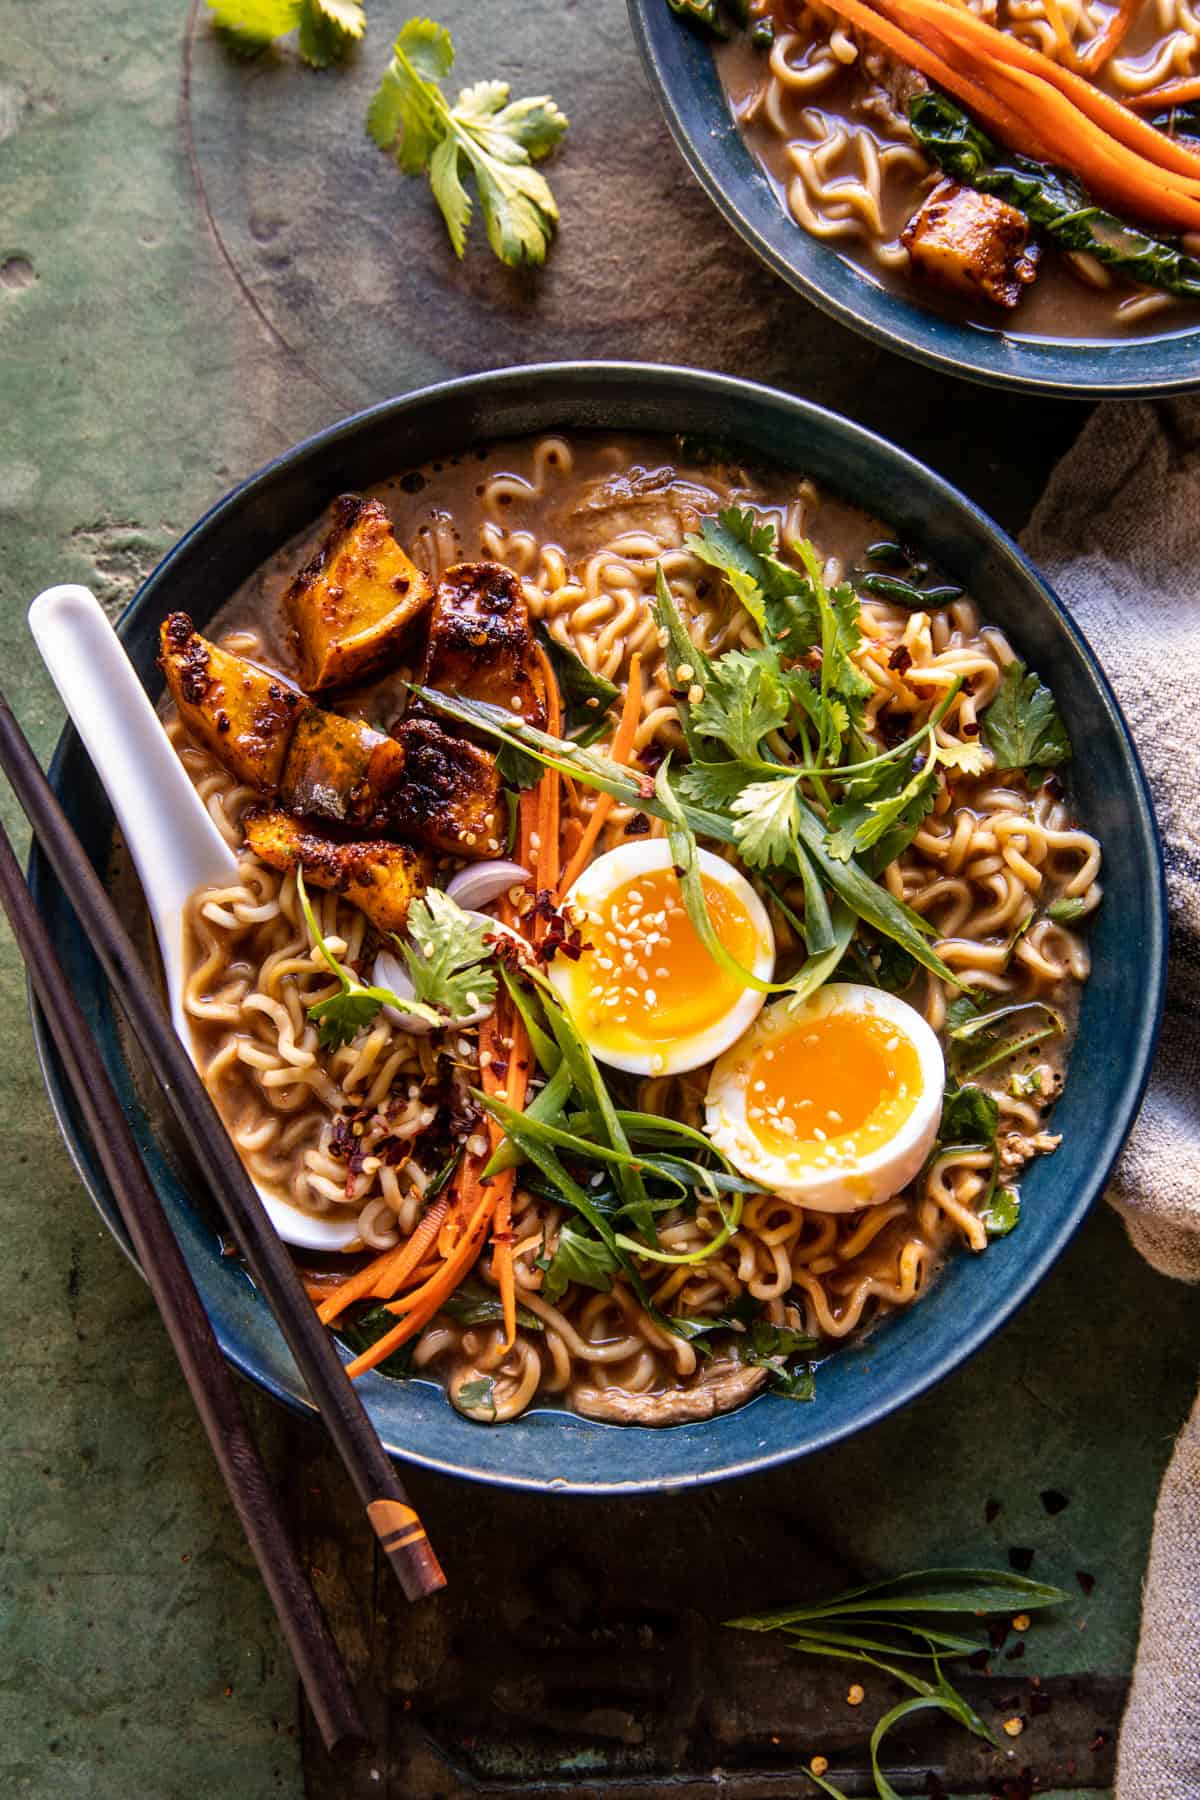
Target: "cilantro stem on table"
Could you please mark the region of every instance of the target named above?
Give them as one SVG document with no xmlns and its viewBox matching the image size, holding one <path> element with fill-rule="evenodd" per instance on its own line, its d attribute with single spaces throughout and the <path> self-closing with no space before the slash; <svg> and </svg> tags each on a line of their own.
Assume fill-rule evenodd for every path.
<svg viewBox="0 0 1200 1800">
<path fill-rule="evenodd" d="M 439 85 L 453 67 L 455 53 L 449 30 L 426 17 L 408 20 L 395 41 L 392 58 L 367 113 L 367 131 L 379 148 L 390 152 L 405 175 L 427 174 L 456 255 L 463 257 L 474 204 L 464 181 L 473 178 L 491 249 L 509 267 L 543 264 L 560 216 L 548 182 L 532 165 L 553 150 L 567 128 L 567 118 L 547 95 L 511 101 L 508 83 L 487 79 L 462 89 L 452 107 Z"/>
</svg>

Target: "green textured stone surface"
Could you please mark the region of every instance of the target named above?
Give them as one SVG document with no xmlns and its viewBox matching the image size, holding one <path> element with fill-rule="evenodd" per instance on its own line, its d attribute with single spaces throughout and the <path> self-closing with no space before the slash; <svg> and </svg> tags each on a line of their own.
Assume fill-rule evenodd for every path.
<svg viewBox="0 0 1200 1800">
<path fill-rule="evenodd" d="M 522 91 L 552 90 L 574 122 L 553 174 L 565 227 L 542 276 L 506 275 L 478 244 L 456 265 L 423 183 L 404 181 L 361 135 L 361 113 L 406 7 L 373 0 L 367 48 L 344 69 L 313 76 L 286 51 L 249 66 L 232 62 L 182 0 L 105 0 L 85 11 L 62 0 L 0 3 L 0 679 L 40 753 L 49 756 L 62 716 L 23 627 L 26 602 L 51 581 L 83 580 L 117 610 L 168 543 L 235 480 L 339 413 L 447 372 L 580 354 L 691 360 L 772 380 L 852 413 L 935 462 L 1015 530 L 1082 415 L 1068 405 L 1003 396 L 926 375 L 826 321 L 753 264 L 684 173 L 641 87 L 620 1 L 444 3 L 465 80 L 502 72 Z M 170 1800 L 197 1792 L 238 1800 L 305 1791 L 293 1677 L 145 1289 L 97 1223 L 55 1132 L 32 1056 L 21 972 L 7 936 L 0 940 L 0 1084 L 8 1142 L 0 1214 L 8 1250 L 0 1301 L 6 1399 L 0 1441 L 0 1789 L 23 1800 Z M 1003 1558 L 1010 1543 L 1037 1546 L 1036 1574 L 1097 1573 L 1096 1594 L 1042 1634 L 1031 1669 L 1108 1678 L 1129 1671 L 1154 1488 L 1191 1394 L 1200 1329 L 1186 1296 L 1140 1266 L 1111 1217 L 1096 1218 L 1018 1324 L 937 1394 L 840 1454 L 742 1486 L 646 1508 L 615 1503 L 599 1532 L 590 1513 L 416 1477 L 448 1567 L 477 1620 L 512 1618 L 524 1571 L 476 1562 L 481 1519 L 506 1540 L 552 1533 L 570 1567 L 595 1534 L 614 1550 L 632 1540 L 641 1595 L 652 1610 L 673 1588 L 652 1553 L 657 1529 L 672 1541 L 672 1568 L 718 1569 L 703 1613 L 775 1601 L 804 1556 L 768 1562 L 767 1547 L 805 1533 L 832 1547 L 837 1568 L 899 1568 L 946 1557 Z M 356 1663 L 378 1645 L 391 1697 L 438 1676 L 439 1636 L 376 1589 L 361 1532 L 314 1437 L 253 1396 L 253 1410 Z M 406 1795 L 399 1762 L 335 1774 L 307 1749 L 310 1793 Z M 604 1769 L 603 1741 L 562 1746 L 562 1772 Z M 1049 1521 L 1036 1496 L 1049 1485 L 1071 1495 L 1070 1509 Z M 311 1481 L 332 1497 L 333 1527 L 302 1495 Z M 993 1530 L 982 1523 L 989 1494 L 1005 1503 Z"/>
</svg>

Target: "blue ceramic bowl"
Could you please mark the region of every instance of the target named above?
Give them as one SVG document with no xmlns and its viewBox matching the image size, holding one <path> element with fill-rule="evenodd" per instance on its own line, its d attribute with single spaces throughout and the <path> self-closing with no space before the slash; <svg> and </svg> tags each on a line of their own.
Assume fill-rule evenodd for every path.
<svg viewBox="0 0 1200 1800">
<path fill-rule="evenodd" d="M 944 1378 L 1004 1322 L 1040 1281 L 1100 1192 L 1136 1113 L 1154 1045 L 1163 989 L 1165 915 L 1157 832 L 1137 756 L 1108 685 L 1077 629 L 1011 541 L 962 495 L 905 454 L 845 419 L 791 396 L 717 375 L 659 366 L 586 363 L 516 369 L 455 381 L 377 406 L 316 436 L 249 479 L 195 526 L 146 582 L 120 622 L 121 637 L 150 692 L 158 695 L 157 626 L 167 611 L 183 608 L 201 625 L 268 555 L 319 516 L 333 495 L 437 457 L 519 434 L 579 428 L 691 433 L 733 442 L 780 466 L 800 468 L 877 515 L 973 593 L 1054 689 L 1079 751 L 1072 773 L 1080 812 L 1105 845 L 1105 900 L 1093 929 L 1094 973 L 1084 992 L 1078 1041 L 1055 1125 L 1065 1134 L 1059 1152 L 1036 1163 L 1025 1180 L 1021 1227 L 978 1258 L 956 1256 L 926 1300 L 821 1367 L 816 1402 L 805 1406 L 768 1394 L 715 1421 L 657 1430 L 599 1424 L 547 1407 L 493 1429 L 458 1416 L 436 1385 L 366 1375 L 361 1391 L 387 1445 L 396 1456 L 488 1482 L 609 1494 L 716 1480 L 796 1457 L 860 1431 Z M 215 1234 L 189 1197 L 187 1179 L 161 1130 L 142 1107 L 100 967 L 43 858 L 34 853 L 33 888 L 72 985 L 83 1003 L 227 1355 L 242 1372 L 299 1410 L 308 1406 L 292 1361 L 265 1305 L 239 1269 L 221 1257 Z M 102 871 L 109 860 L 113 815 L 73 729 L 66 730 L 53 757 L 51 779 L 92 860 Z M 121 1224 L 40 1019 L 35 1016 L 39 1056 L 60 1125 L 91 1196 L 119 1240 Z"/>
<path fill-rule="evenodd" d="M 716 71 L 710 40 L 671 11 L 666 0 L 628 0 L 630 19 L 643 62 L 676 143 L 692 171 L 729 223 L 774 271 L 824 311 L 878 343 L 900 351 L 940 371 L 999 386 L 1091 400 L 1192 391 L 1200 386 L 1200 328 L 1189 326 L 1147 336 L 1079 340 L 1026 338 L 955 320 L 878 284 L 833 248 L 812 236 L 794 221 L 736 127 Z"/>
</svg>

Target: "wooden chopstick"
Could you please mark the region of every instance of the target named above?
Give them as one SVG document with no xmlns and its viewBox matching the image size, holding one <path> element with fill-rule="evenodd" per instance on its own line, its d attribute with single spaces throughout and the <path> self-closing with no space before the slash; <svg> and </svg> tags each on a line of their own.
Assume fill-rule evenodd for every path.
<svg viewBox="0 0 1200 1800">
<path fill-rule="evenodd" d="M 147 1177 L 138 1148 L 89 1029 L 35 907 L 7 835 L 0 824 L 0 897 L 93 1143 L 165 1325 L 228 1490 L 271 1598 L 327 1749 L 331 1751 L 367 1742 L 367 1734 L 343 1662 L 293 1545 L 247 1423 L 232 1378 L 182 1254 Z"/>
<path fill-rule="evenodd" d="M 422 1525 L 323 1325 L 319 1322 L 287 1250 L 266 1215 L 229 1134 L 156 992 L 154 981 L 142 963 L 4 697 L 0 693 L 0 763 L 43 850 L 101 962 L 116 997 L 188 1141 L 194 1146 L 210 1189 L 260 1291 L 264 1294 L 345 1468 L 364 1505 L 367 1518 L 408 1599 L 416 1600 L 445 1586 L 445 1578 Z"/>
</svg>

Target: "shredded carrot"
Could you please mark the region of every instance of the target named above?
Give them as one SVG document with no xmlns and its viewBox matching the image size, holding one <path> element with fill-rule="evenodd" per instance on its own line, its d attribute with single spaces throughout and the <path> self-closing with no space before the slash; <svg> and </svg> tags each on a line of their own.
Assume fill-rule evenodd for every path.
<svg viewBox="0 0 1200 1800">
<path fill-rule="evenodd" d="M 917 34 L 922 43 L 941 41 L 941 56 L 947 56 L 947 37 L 969 56 L 971 78 L 985 87 L 997 65 L 1025 72 L 1057 90 L 1107 136 L 1144 159 L 1176 190 L 1200 196 L 1200 155 L 1156 131 L 1122 104 L 1083 76 L 1064 67 L 972 13 L 942 0 L 877 0 L 884 11 L 911 34 Z M 1045 120 L 1026 108 L 1019 117 L 1023 129 L 1045 134 Z M 1070 141 L 1055 140 L 1053 147 L 1060 162 L 1069 157 Z M 1074 120 L 1074 131 L 1090 136 L 1082 121 Z"/>
<path fill-rule="evenodd" d="M 351 1302 L 367 1297 L 389 1298 L 396 1293 L 407 1275 L 418 1266 L 439 1231 L 449 1206 L 450 1194 L 442 1194 L 436 1199 L 405 1243 L 390 1248 L 346 1280 L 318 1307 L 318 1316 L 325 1325 L 334 1322 Z"/>
<path fill-rule="evenodd" d="M 1061 10 L 1059 0 L 1044 0 L 1045 12 L 1054 33 L 1060 56 L 1065 59 L 1067 66 L 1078 69 L 1080 65 L 1080 60 Z"/>
<path fill-rule="evenodd" d="M 634 653 L 631 659 L 621 717 L 609 751 L 610 760 L 622 766 L 627 763 L 632 752 L 641 713 L 642 699 L 641 662 L 640 653 Z M 613 796 L 602 793 L 597 796 L 588 824 L 559 882 L 559 898 L 567 891 L 585 867 L 615 802 Z"/>
<path fill-rule="evenodd" d="M 830 6 L 958 98 L 978 119 L 1012 147 L 1071 170 L 1095 194 L 1137 215 L 1181 230 L 1200 227 L 1200 161 L 1084 79 L 946 0 L 875 0 L 881 11 L 859 0 L 827 0 Z"/>
<path fill-rule="evenodd" d="M 1121 0 L 1118 9 L 1106 20 L 1102 29 L 1085 49 L 1079 61 L 1080 68 L 1088 75 L 1096 75 L 1115 53 L 1124 40 L 1146 0 Z"/>
<path fill-rule="evenodd" d="M 370 1346 L 347 1366 L 347 1374 L 352 1378 L 375 1366 L 403 1343 L 421 1331 L 470 1270 L 477 1258 L 497 1201 L 494 1183 L 483 1189 L 466 1233 L 452 1255 L 422 1287 L 389 1305 L 389 1311 L 404 1313 L 398 1325 Z"/>
<path fill-rule="evenodd" d="M 516 1332 L 516 1291 L 511 1209 L 516 1170 L 508 1169 L 485 1182 L 481 1173 L 504 1137 L 503 1129 L 490 1118 L 488 1155 L 464 1153 L 452 1188 L 427 1215 L 406 1245 L 384 1254 L 339 1291 L 336 1312 L 328 1301 L 320 1316 L 336 1317 L 342 1306 L 368 1292 L 387 1301 L 400 1322 L 348 1365 L 351 1378 L 371 1368 L 425 1328 L 477 1261 L 490 1225 L 492 1233 L 493 1269 L 503 1307 L 504 1349 L 511 1348 Z M 523 1108 L 532 1066 L 532 1052 L 522 1020 L 502 993 L 492 1014 L 480 1024 L 480 1080 L 487 1093 L 500 1094 L 518 1111 Z M 534 787 L 520 794 L 518 856 L 533 870 L 536 890 L 555 892 L 559 883 L 560 777 L 547 769 Z M 539 645 L 535 651 L 544 688 L 549 733 L 561 735 L 561 699 L 551 663 Z M 505 923 L 516 924 L 516 909 L 505 898 L 499 912 Z M 423 1261 L 436 1239 L 437 1261 Z M 393 1299 L 406 1283 L 410 1291 Z"/>
<path fill-rule="evenodd" d="M 1168 107 L 1187 103 L 1200 98 L 1200 76 L 1190 76 L 1170 82 L 1165 85 L 1138 95 L 1130 96 L 1128 104 L 1136 109 Z"/>
</svg>

